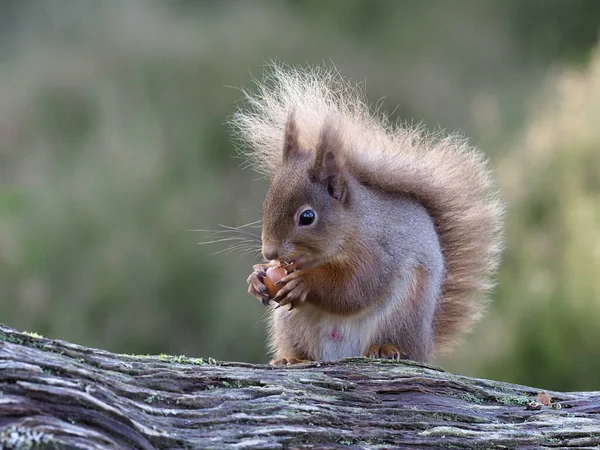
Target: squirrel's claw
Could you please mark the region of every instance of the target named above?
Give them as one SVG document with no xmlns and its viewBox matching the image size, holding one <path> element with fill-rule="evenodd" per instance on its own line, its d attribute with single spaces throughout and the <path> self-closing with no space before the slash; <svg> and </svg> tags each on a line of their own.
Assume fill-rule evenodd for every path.
<svg viewBox="0 0 600 450">
<path fill-rule="evenodd" d="M 409 359 L 408 355 L 404 352 L 400 350 L 392 344 L 385 344 L 383 345 L 372 345 L 365 356 L 369 358 L 378 359 L 390 359 L 398 361 L 402 359 Z"/>
<path fill-rule="evenodd" d="M 286 305 L 290 305 L 289 311 L 293 310 L 295 306 L 299 305 L 305 301 L 308 295 L 308 291 L 302 277 L 301 271 L 296 271 L 281 279 L 281 284 L 285 283 L 285 285 L 279 290 L 277 294 L 272 300 L 278 304 L 275 309 Z"/>
<path fill-rule="evenodd" d="M 270 363 L 271 366 L 278 366 L 291 365 L 309 362 L 311 361 L 306 359 L 301 359 L 293 357 L 288 357 L 290 358 L 280 358 L 272 360 Z"/>
</svg>

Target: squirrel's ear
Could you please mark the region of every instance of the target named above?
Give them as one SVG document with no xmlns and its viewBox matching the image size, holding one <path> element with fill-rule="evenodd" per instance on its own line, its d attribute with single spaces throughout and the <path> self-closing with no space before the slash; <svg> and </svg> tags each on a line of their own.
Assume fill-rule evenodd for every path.
<svg viewBox="0 0 600 450">
<path fill-rule="evenodd" d="M 342 151 L 342 143 L 339 134 L 330 124 L 326 124 L 322 129 L 316 149 L 314 165 L 311 171 L 311 177 L 313 181 L 325 184 L 331 197 L 343 202 L 346 196 L 346 185 L 343 172 L 343 167 L 341 159 Z"/>
<path fill-rule="evenodd" d="M 287 161 L 292 154 L 299 152 L 298 136 L 298 132 L 295 119 L 295 112 L 293 109 L 289 112 L 285 127 L 283 151 L 283 162 Z"/>
</svg>

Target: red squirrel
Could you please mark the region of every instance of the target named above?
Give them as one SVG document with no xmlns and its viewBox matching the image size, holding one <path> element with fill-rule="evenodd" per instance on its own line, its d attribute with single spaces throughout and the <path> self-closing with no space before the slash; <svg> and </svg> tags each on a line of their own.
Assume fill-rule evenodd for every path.
<svg viewBox="0 0 600 450">
<path fill-rule="evenodd" d="M 426 362 L 439 352 L 450 348 L 460 334 L 470 329 L 485 309 L 502 246 L 502 208 L 484 154 L 457 135 L 427 134 L 420 128 L 402 126 L 391 122 L 382 113 L 371 110 L 359 86 L 326 69 L 295 69 L 276 66 L 254 94 L 247 93 L 247 107 L 240 108 L 232 122 L 248 146 L 244 153 L 255 168 L 271 180 L 262 208 L 262 253 L 268 264 L 257 264 L 247 281 L 249 293 L 263 301 L 268 308 L 270 324 L 269 342 L 274 357 L 272 364 L 291 364 L 307 360 L 335 360 L 347 357 L 403 358 Z M 280 291 L 272 298 L 264 283 L 267 268 L 285 263 L 294 265 L 278 283 Z"/>
</svg>

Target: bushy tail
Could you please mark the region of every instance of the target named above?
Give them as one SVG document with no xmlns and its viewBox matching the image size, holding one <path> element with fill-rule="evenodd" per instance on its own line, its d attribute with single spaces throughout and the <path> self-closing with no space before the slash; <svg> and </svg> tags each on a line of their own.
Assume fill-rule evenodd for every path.
<svg viewBox="0 0 600 450">
<path fill-rule="evenodd" d="M 435 334 L 436 350 L 446 350 L 461 332 L 468 330 L 481 315 L 487 303 L 487 293 L 492 286 L 492 277 L 496 270 L 502 243 L 502 207 L 491 179 L 487 161 L 483 154 L 458 135 L 427 134 L 420 127 L 408 127 L 393 123 L 379 111 L 370 110 L 361 86 L 343 79 L 337 72 L 324 68 L 297 69 L 272 65 L 263 80 L 256 82 L 256 92 L 245 92 L 245 102 L 231 120 L 244 145 L 240 150 L 256 170 L 270 178 L 280 167 L 285 124 L 290 110 L 294 110 L 302 148 L 315 148 L 322 125 L 331 119 L 338 125 L 344 140 L 347 165 L 355 177 L 388 192 L 410 195 L 419 200 L 431 214 L 443 249 L 445 272 L 442 297 L 435 315 Z"/>
</svg>

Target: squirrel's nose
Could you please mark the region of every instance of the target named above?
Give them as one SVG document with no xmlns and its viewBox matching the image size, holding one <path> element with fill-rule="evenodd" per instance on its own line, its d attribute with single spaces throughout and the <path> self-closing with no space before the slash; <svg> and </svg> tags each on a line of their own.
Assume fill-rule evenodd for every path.
<svg viewBox="0 0 600 450">
<path fill-rule="evenodd" d="M 265 259 L 270 261 L 278 259 L 278 255 L 277 246 L 270 244 L 264 244 L 262 249 L 262 253 Z"/>
</svg>

